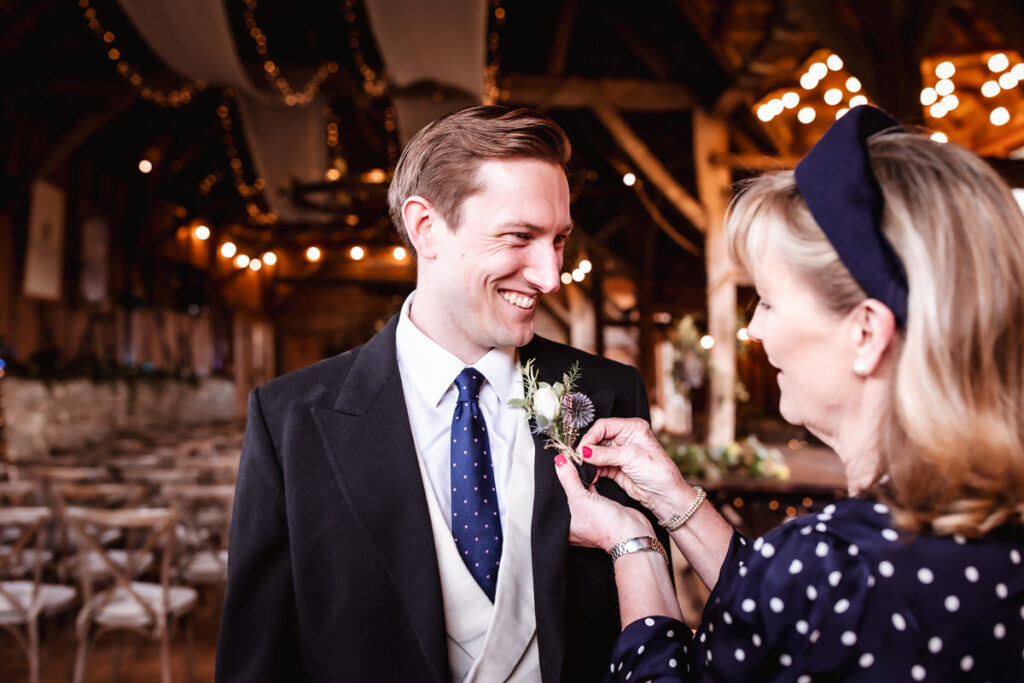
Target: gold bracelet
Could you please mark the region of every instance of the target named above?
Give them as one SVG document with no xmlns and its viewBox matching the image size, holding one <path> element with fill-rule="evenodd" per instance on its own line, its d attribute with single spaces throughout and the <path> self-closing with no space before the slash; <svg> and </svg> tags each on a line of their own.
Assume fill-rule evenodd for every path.
<svg viewBox="0 0 1024 683">
<path fill-rule="evenodd" d="M 663 546 L 655 537 L 648 536 L 627 539 L 615 545 L 612 549 L 608 551 L 612 558 L 613 562 L 624 555 L 638 552 L 651 551 L 660 553 L 667 565 L 669 561 L 666 552 Z"/>
<path fill-rule="evenodd" d="M 698 494 L 688 509 L 683 515 L 675 514 L 664 520 L 659 520 L 659 525 L 665 528 L 669 531 L 674 531 L 686 524 L 693 516 L 707 497 L 706 491 L 699 486 L 693 487 Z"/>
</svg>

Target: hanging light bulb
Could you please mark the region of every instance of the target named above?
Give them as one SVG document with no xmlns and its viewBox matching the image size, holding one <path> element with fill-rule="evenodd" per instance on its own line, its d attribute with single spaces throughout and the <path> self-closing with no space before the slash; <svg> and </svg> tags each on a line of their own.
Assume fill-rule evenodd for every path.
<svg viewBox="0 0 1024 683">
<path fill-rule="evenodd" d="M 209 227 L 203 224 L 198 224 L 193 230 L 193 234 L 196 239 L 203 241 L 207 240 L 210 236 L 211 232 Z"/>
<path fill-rule="evenodd" d="M 262 256 L 262 261 L 268 266 L 274 266 L 277 262 L 277 257 L 275 252 L 271 251 L 266 251 Z"/>
<path fill-rule="evenodd" d="M 237 246 L 232 242 L 229 241 L 222 244 L 220 248 L 220 254 L 225 258 L 233 258 L 237 251 Z"/>
<path fill-rule="evenodd" d="M 306 250 L 305 255 L 306 259 L 311 262 L 318 262 L 322 257 L 322 252 L 317 246 L 311 246 Z"/>
<path fill-rule="evenodd" d="M 366 253 L 364 248 L 358 245 L 352 247 L 349 251 L 349 255 L 352 260 L 357 261 L 361 260 L 365 257 Z"/>
</svg>

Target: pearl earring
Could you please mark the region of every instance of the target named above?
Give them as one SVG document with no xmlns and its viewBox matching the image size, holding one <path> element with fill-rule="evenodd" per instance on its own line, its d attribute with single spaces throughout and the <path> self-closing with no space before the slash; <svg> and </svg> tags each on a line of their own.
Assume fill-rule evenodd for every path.
<svg viewBox="0 0 1024 683">
<path fill-rule="evenodd" d="M 853 365 L 853 372 L 857 375 L 863 377 L 867 376 L 869 372 L 866 362 L 858 360 Z"/>
</svg>

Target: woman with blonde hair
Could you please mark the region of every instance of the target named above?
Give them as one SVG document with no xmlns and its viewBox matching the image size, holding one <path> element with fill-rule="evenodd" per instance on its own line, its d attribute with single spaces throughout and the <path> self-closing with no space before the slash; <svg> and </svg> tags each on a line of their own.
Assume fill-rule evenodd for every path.
<svg viewBox="0 0 1024 683">
<path fill-rule="evenodd" d="M 779 372 L 780 412 L 791 423 L 804 425 L 834 449 L 844 464 L 850 497 L 748 542 L 707 503 L 703 491 L 687 484 L 642 420 L 599 420 L 581 442 L 582 456 L 654 513 L 712 593 L 694 634 L 681 620 L 661 547 L 645 518 L 586 489 L 561 457 L 555 468 L 570 502 L 572 543 L 609 550 L 614 564 L 623 628 L 609 671 L 609 680 L 1024 680 L 1024 216 L 1006 185 L 983 161 L 960 147 L 910 133 L 881 110 L 862 105 L 838 120 L 793 171 L 763 176 L 747 184 L 731 208 L 726 230 L 735 262 L 751 274 L 760 299 L 748 328 Z"/>
</svg>

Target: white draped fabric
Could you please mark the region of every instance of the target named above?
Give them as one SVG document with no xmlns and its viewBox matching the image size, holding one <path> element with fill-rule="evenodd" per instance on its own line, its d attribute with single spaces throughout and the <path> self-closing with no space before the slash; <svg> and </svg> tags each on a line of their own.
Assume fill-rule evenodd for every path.
<svg viewBox="0 0 1024 683">
<path fill-rule="evenodd" d="M 323 102 L 319 97 L 305 108 L 289 107 L 255 88 L 237 54 L 223 0 L 118 0 L 129 18 L 160 59 L 184 77 L 205 81 L 212 86 L 231 87 L 237 91 L 241 123 L 256 173 L 266 180 L 265 199 L 284 221 L 316 221 L 323 216 L 294 207 L 283 189 L 292 179 L 313 183 L 322 179 L 327 167 Z M 484 83 L 488 10 L 487 0 L 365 0 L 373 33 L 394 86 L 393 97 L 401 142 L 405 142 L 426 123 L 451 110 L 481 101 Z"/>
<path fill-rule="evenodd" d="M 392 94 L 401 141 L 405 142 L 424 125 L 438 116 L 454 109 L 481 101 L 484 84 L 484 71 L 486 64 L 487 0 L 365 0 L 375 41 L 381 53 L 395 90 Z M 419 84 L 436 84 L 442 86 L 446 97 L 436 102 L 430 89 L 408 90 Z M 465 95 L 452 93 L 453 89 Z"/>
<path fill-rule="evenodd" d="M 305 108 L 289 107 L 269 96 L 261 94 L 251 82 L 237 54 L 222 0 L 118 0 L 126 14 L 157 55 L 172 69 L 185 77 L 205 81 L 210 85 L 233 88 L 237 91 L 242 126 L 255 170 L 266 182 L 265 197 L 269 206 L 285 221 L 307 221 L 323 219 L 322 215 L 296 208 L 281 190 L 293 179 L 308 182 L 321 181 L 328 165 L 322 99 L 316 98 Z"/>
</svg>

